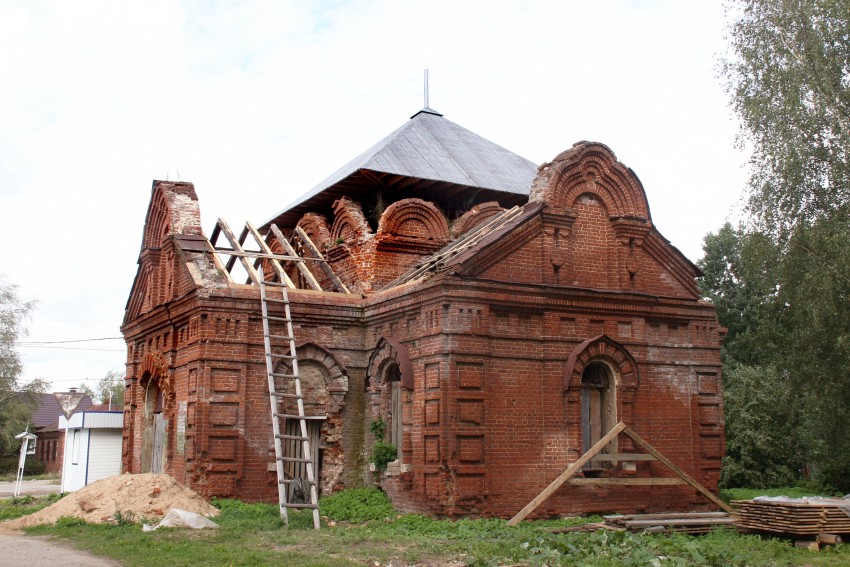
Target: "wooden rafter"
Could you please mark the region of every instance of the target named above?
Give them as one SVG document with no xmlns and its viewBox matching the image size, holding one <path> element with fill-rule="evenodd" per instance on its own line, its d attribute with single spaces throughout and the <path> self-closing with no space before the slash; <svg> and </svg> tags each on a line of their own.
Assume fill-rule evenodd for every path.
<svg viewBox="0 0 850 567">
<path fill-rule="evenodd" d="M 283 268 L 287 262 L 294 262 L 310 288 L 317 291 L 323 291 L 321 285 L 306 265 L 307 261 L 316 262 L 328 276 L 334 288 L 343 293 L 350 293 L 347 287 L 341 282 L 318 249 L 301 229 L 296 227 L 295 232 L 303 249 L 308 251 L 312 256 L 302 256 L 286 238 L 276 225 L 272 224 L 268 233 L 264 236 L 248 221 L 238 239 L 223 219 L 218 219 L 209 240 L 215 253 L 215 261 L 230 276 L 237 260 L 241 262 L 249 277 L 248 283 L 258 285 L 262 277 L 258 270 L 264 260 L 268 262 L 282 284 L 289 288 L 298 288 Z M 250 234 L 259 250 L 246 250 L 243 246 Z M 276 240 L 287 253 L 283 254 L 274 253 L 270 245 Z M 230 246 L 218 246 L 217 241 L 222 234 Z M 225 264 L 218 255 L 230 256 Z"/>
</svg>

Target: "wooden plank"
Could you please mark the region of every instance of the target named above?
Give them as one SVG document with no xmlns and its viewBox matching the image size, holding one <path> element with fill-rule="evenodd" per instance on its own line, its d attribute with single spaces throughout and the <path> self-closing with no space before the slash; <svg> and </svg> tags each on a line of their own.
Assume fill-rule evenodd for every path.
<svg viewBox="0 0 850 567">
<path fill-rule="evenodd" d="M 657 461 L 656 457 L 650 454 L 642 453 L 601 453 L 594 458 L 595 461 L 609 461 L 618 462 L 623 461 L 627 462 L 638 461 Z"/>
<path fill-rule="evenodd" d="M 294 230 L 301 240 L 304 245 L 317 259 L 321 259 L 320 266 L 329 278 L 337 290 L 343 293 L 351 293 L 345 285 L 337 276 L 324 258 L 324 257 L 306 233 L 300 227 L 296 226 Z"/>
<path fill-rule="evenodd" d="M 284 283 L 287 287 L 296 288 L 295 285 L 286 273 L 279 261 L 273 258 L 261 258 L 268 260 L 277 274 L 280 281 Z M 271 249 L 254 226 L 250 222 L 246 222 L 246 228 L 250 233 L 258 245 L 265 254 L 272 255 L 274 254 Z"/>
<path fill-rule="evenodd" d="M 582 467 L 603 449 L 606 445 L 612 441 L 627 427 L 623 422 L 618 422 L 606 435 L 590 448 L 591 449 L 573 463 L 557 478 L 508 522 L 508 526 L 516 526 L 546 500 L 568 480 L 574 475 L 581 470 Z"/>
<path fill-rule="evenodd" d="M 601 477 L 591 478 L 575 478 L 568 480 L 569 484 L 578 485 L 616 485 L 627 486 L 631 485 L 638 486 L 659 486 L 682 485 L 686 483 L 682 478 L 623 478 Z"/>
<path fill-rule="evenodd" d="M 223 219 L 219 218 L 217 224 L 227 239 L 233 249 L 238 252 L 244 253 L 244 251 L 227 224 Z M 239 256 L 240 261 L 254 283 L 259 285 L 260 278 L 257 272 L 245 256 Z M 226 266 L 228 274 L 231 271 L 235 262 L 235 256 L 232 255 Z M 247 227 L 245 233 L 247 237 Z M 244 243 L 244 238 L 241 239 Z"/>
<path fill-rule="evenodd" d="M 689 518 L 673 519 L 661 521 L 657 520 L 633 520 L 625 523 L 626 527 L 633 527 L 637 528 L 644 527 L 661 525 L 670 526 L 701 526 L 728 525 L 734 523 L 730 517 L 725 518 L 705 519 L 693 519 Z"/>
<path fill-rule="evenodd" d="M 300 258 L 295 263 L 300 272 L 312 289 L 319 291 L 323 291 L 321 286 L 307 266 L 276 225 L 272 223 L 269 234 L 286 250 L 287 254 Z"/>
<path fill-rule="evenodd" d="M 623 432 L 631 438 L 648 452 L 653 455 L 681 478 L 725 511 L 732 513 L 733 509 L 727 504 L 718 498 L 697 481 L 644 440 L 636 433 L 628 427 L 624 426 Z"/>
</svg>

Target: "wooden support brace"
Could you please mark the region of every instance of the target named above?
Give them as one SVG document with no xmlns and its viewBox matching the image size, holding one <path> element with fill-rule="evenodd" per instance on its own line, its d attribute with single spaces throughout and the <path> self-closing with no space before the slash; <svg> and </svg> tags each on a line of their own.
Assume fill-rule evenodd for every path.
<svg viewBox="0 0 850 567">
<path fill-rule="evenodd" d="M 630 428 L 626 427 L 624 433 L 655 457 L 686 482 L 722 509 L 729 513 L 733 513 L 733 509 L 727 504 L 713 494 L 700 483 L 694 479 L 666 457 L 659 452 Z"/>
<path fill-rule="evenodd" d="M 657 460 L 661 462 L 677 475 L 680 479 L 636 478 L 589 478 L 575 479 L 574 484 L 597 484 L 622 485 L 635 484 L 656 485 L 679 484 L 686 483 L 705 496 L 711 501 L 727 512 L 732 513 L 732 508 L 709 491 L 697 481 L 644 440 L 623 422 L 619 423 L 577 460 L 573 463 L 545 489 L 508 522 L 508 526 L 516 526 L 572 477 L 588 462 L 592 460 L 612 441 L 621 433 L 626 434 L 649 453 Z"/>
<path fill-rule="evenodd" d="M 573 463 L 545 489 L 508 522 L 508 526 L 516 526 L 564 484 L 568 480 L 578 472 L 589 461 L 607 445 L 612 441 L 627 427 L 623 422 L 620 422 L 595 444 L 583 455 L 578 460 Z"/>
</svg>

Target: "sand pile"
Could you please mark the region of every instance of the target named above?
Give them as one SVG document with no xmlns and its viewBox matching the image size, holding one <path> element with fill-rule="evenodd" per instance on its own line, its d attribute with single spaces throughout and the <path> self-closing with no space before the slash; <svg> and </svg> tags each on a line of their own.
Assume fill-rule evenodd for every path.
<svg viewBox="0 0 850 567">
<path fill-rule="evenodd" d="M 81 518 L 90 523 L 115 521 L 116 512 L 127 518 L 159 521 L 171 507 L 209 516 L 218 515 L 219 511 L 191 489 L 179 484 L 170 476 L 158 474 L 125 474 L 105 478 L 67 495 L 52 505 L 30 515 L 0 523 L 0 529 L 18 529 L 43 524 L 54 524 L 60 517 L 71 516 Z"/>
</svg>

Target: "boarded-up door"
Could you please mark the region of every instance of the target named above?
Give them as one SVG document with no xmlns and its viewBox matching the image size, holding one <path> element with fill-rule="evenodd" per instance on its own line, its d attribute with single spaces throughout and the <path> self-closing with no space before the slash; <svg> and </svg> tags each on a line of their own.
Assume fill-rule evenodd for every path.
<svg viewBox="0 0 850 567">
<path fill-rule="evenodd" d="M 165 445 L 166 419 L 162 413 L 155 413 L 154 416 L 153 438 L 151 462 L 151 468 L 150 472 L 160 474 L 163 472 Z"/>
</svg>

